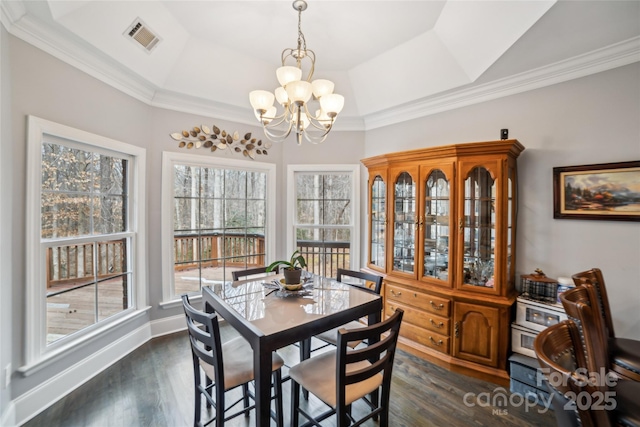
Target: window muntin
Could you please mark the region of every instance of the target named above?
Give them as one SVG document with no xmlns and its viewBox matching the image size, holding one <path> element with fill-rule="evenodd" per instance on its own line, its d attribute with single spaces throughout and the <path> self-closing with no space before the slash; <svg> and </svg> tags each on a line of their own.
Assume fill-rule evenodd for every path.
<svg viewBox="0 0 640 427">
<path fill-rule="evenodd" d="M 215 286 L 223 281 L 232 280 L 231 271 L 266 265 L 267 256 L 273 245 L 268 235 L 273 233 L 274 202 L 275 166 L 253 162 L 206 159 L 196 156 L 173 153 L 164 153 L 163 177 L 168 187 L 163 186 L 163 197 L 171 202 L 163 208 L 171 220 L 162 226 L 169 238 L 163 239 L 163 255 L 172 268 L 164 271 L 169 279 L 163 286 L 164 301 L 171 301 L 183 293 L 198 293 L 203 286 Z"/>
<path fill-rule="evenodd" d="M 136 202 L 145 199 L 145 181 L 146 151 L 142 148 L 35 117 L 29 116 L 28 125 L 26 237 L 27 261 L 31 266 L 26 273 L 25 296 L 25 363 L 19 370 L 27 375 L 46 361 L 62 358 L 80 344 L 104 333 L 119 324 L 142 314 L 147 308 L 145 230 L 138 227 L 145 222 L 145 204 Z M 118 259 L 107 262 L 104 246 L 124 246 L 110 254 Z"/>
<path fill-rule="evenodd" d="M 357 166 L 349 165 L 337 165 L 327 166 L 309 165 L 301 166 L 291 165 L 289 169 L 290 181 L 294 184 L 289 190 L 290 203 L 293 208 L 287 213 L 293 233 L 290 240 L 291 248 L 296 247 L 307 260 L 307 270 L 330 277 L 335 277 L 337 268 L 356 268 L 360 261 L 357 242 L 359 238 L 357 233 L 359 198 L 358 194 L 359 170 Z M 295 249 L 288 249 L 290 254 Z"/>
<path fill-rule="evenodd" d="M 128 189 L 129 159 L 92 152 L 89 147 L 83 149 L 66 146 L 60 143 L 43 142 L 41 167 L 42 175 L 41 198 L 41 235 L 46 254 L 46 339 L 47 345 L 130 308 L 132 304 L 131 293 L 131 268 L 127 250 L 131 245 L 131 236 L 111 240 L 110 235 L 127 231 Z"/>
</svg>

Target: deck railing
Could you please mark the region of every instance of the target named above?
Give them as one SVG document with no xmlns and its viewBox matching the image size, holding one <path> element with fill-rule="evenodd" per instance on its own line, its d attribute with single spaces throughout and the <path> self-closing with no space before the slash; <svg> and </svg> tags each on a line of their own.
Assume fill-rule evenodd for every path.
<svg viewBox="0 0 640 427">
<path fill-rule="evenodd" d="M 338 267 L 348 269 L 350 264 L 350 242 L 337 242 L 329 241 L 325 242 L 317 241 L 307 241 L 297 240 L 297 250 L 304 256 L 307 263 L 307 270 L 313 273 L 328 277 L 336 277 Z"/>
<path fill-rule="evenodd" d="M 265 264 L 265 244 L 263 235 L 238 233 L 211 233 L 207 234 L 186 234 L 174 236 L 174 254 L 175 270 L 193 269 L 199 265 L 203 267 L 216 267 L 222 265 L 223 259 L 227 266 L 238 266 L 251 265 L 259 266 Z"/>
<path fill-rule="evenodd" d="M 125 262 L 126 256 L 126 243 L 125 239 L 95 243 L 98 256 L 94 256 L 94 243 L 66 245 L 48 248 L 46 253 L 47 261 L 47 288 L 57 285 L 72 285 L 76 283 L 85 283 L 93 278 L 96 273 L 99 280 L 119 275 L 125 272 L 126 268 Z M 94 274 L 94 257 L 96 262 Z"/>
<path fill-rule="evenodd" d="M 175 270 L 184 270 L 199 267 L 220 267 L 223 262 L 228 266 L 248 267 L 265 265 L 265 243 L 263 235 L 253 234 L 211 233 L 207 234 L 183 234 L 174 236 L 174 254 Z M 86 283 L 94 278 L 93 263 L 93 243 L 51 247 L 47 252 L 47 289 L 59 285 L 70 285 Z M 337 268 L 349 268 L 350 256 L 350 242 L 340 242 L 297 241 L 297 248 L 307 261 L 309 271 L 314 273 L 335 278 Z M 99 280 L 120 275 L 125 272 L 126 247 L 125 240 L 97 242 L 96 270 Z"/>
</svg>

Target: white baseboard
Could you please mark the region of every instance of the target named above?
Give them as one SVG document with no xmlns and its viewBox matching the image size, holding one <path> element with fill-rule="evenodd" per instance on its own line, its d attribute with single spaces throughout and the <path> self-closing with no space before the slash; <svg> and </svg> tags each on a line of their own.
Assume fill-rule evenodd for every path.
<svg viewBox="0 0 640 427">
<path fill-rule="evenodd" d="M 151 338 L 155 338 L 161 336 L 177 332 L 184 330 L 186 330 L 186 323 L 184 314 L 173 316 L 167 317 L 157 320 L 151 321 L 150 324 Z"/>
<path fill-rule="evenodd" d="M 12 400 L 5 409 L 0 418 L 0 426 L 5 427 L 16 427 L 15 418 L 15 406 Z"/>
<path fill-rule="evenodd" d="M 28 391 L 12 401 L 13 411 L 13 419 L 18 425 L 22 425 L 51 405 L 101 372 L 151 339 L 151 328 L 149 322 L 112 343 L 76 364 L 70 367 L 44 382 L 39 386 Z"/>
<path fill-rule="evenodd" d="M 10 427 L 23 424 L 95 376 L 151 339 L 157 337 L 181 331 L 186 329 L 184 314 L 181 314 L 149 322 L 76 364 L 59 373 L 35 388 L 25 393 L 12 401 L 0 420 L 0 427 Z"/>
</svg>

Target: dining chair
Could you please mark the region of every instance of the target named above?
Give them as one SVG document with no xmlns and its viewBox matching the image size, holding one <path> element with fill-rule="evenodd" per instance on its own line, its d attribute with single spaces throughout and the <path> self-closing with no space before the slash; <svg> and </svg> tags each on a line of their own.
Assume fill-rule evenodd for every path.
<svg viewBox="0 0 640 427">
<path fill-rule="evenodd" d="M 403 314 L 402 309 L 397 309 L 393 315 L 379 323 L 351 330 L 339 329 L 336 349 L 302 361 L 291 368 L 289 374 L 292 380 L 291 391 L 291 424 L 295 427 L 299 424 L 300 413 L 312 424 L 318 426 L 320 422 L 335 414 L 337 427 L 360 424 L 369 419 L 379 416 L 379 426 L 384 427 L 388 425 L 389 417 L 389 405 L 391 378 L 397 341 Z M 328 410 L 314 417 L 306 410 L 300 407 L 300 386 L 329 406 Z M 361 400 L 371 410 L 359 420 L 353 419 L 351 404 Z M 371 342 L 370 345 L 351 349 L 348 344 L 355 340 Z M 368 399 L 367 395 L 374 392 L 377 397 L 377 391 L 381 391 L 380 403 Z"/>
<path fill-rule="evenodd" d="M 598 306 L 602 313 L 607 336 L 607 343 L 610 353 L 612 368 L 615 372 L 624 377 L 636 381 L 640 381 L 640 341 L 631 339 L 617 337 L 615 334 L 611 311 L 604 279 L 601 269 L 593 268 L 573 275 L 572 278 L 577 287 L 581 286 L 587 283 L 593 285 L 596 291 Z"/>
<path fill-rule="evenodd" d="M 374 274 L 351 270 L 343 269 L 339 268 L 337 271 L 336 280 L 361 289 L 380 295 L 383 279 L 383 277 Z M 317 338 L 329 344 L 337 345 L 338 330 L 344 328 L 348 330 L 362 327 L 363 323 L 355 320 L 346 324 L 329 330 L 315 336 Z M 349 282 L 344 280 L 345 277 L 349 277 L 359 279 L 360 283 Z M 357 340 L 349 343 L 349 347 L 354 348 L 361 343 Z"/>
<path fill-rule="evenodd" d="M 545 382 L 553 398 L 553 409 L 558 427 L 607 427 L 616 425 L 635 426 L 640 425 L 640 403 L 637 397 L 640 393 L 640 383 L 633 381 L 604 379 L 599 372 L 590 371 L 587 367 L 589 358 L 603 350 L 595 345 L 584 346 L 578 324 L 570 319 L 548 327 L 537 335 L 534 341 L 535 352 L 545 377 Z M 591 309 L 585 304 L 581 303 L 581 311 Z"/>
<path fill-rule="evenodd" d="M 267 266 L 260 266 L 262 267 L 257 267 L 249 269 L 232 271 L 232 277 L 234 281 L 240 280 L 247 277 L 256 275 L 265 274 L 278 274 L 279 270 L 279 267 L 275 267 L 271 272 L 267 273 Z"/>
<path fill-rule="evenodd" d="M 194 426 L 205 426 L 215 421 L 216 427 L 222 427 L 225 422 L 242 414 L 248 417 L 255 405 L 250 405 L 250 399 L 256 400 L 248 384 L 254 379 L 253 364 L 253 352 L 248 342 L 239 336 L 222 344 L 217 314 L 199 311 L 192 306 L 187 295 L 183 295 L 182 300 L 191 344 L 194 378 L 195 400 Z M 275 412 L 271 414 L 279 427 L 283 426 L 283 409 L 281 369 L 284 363 L 281 357 L 274 352 L 272 358 L 273 386 L 275 390 Z M 206 409 L 214 407 L 216 413 L 204 424 L 201 420 L 201 397 L 206 399 Z M 227 406 L 225 400 L 225 393 L 238 387 L 242 387 L 242 396 Z M 230 410 L 243 401 L 243 408 L 235 411 Z"/>
</svg>

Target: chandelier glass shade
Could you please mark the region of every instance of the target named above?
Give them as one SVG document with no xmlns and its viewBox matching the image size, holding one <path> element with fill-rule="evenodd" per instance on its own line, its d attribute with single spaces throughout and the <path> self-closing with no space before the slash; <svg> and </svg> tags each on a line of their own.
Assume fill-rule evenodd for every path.
<svg viewBox="0 0 640 427">
<path fill-rule="evenodd" d="M 308 141 L 315 144 L 323 142 L 332 128 L 336 118 L 343 108 L 344 102 L 344 96 L 333 93 L 334 83 L 325 79 L 312 80 L 315 64 L 315 53 L 306 47 L 306 42 L 301 29 L 301 13 L 308 7 L 305 0 L 295 0 L 292 7 L 298 11 L 298 32 L 297 49 L 288 48 L 283 50 L 281 60 L 282 66 L 276 69 L 276 76 L 280 86 L 273 92 L 262 90 L 255 90 L 249 93 L 250 102 L 256 117 L 261 123 L 267 138 L 276 142 L 284 141 L 294 130 L 297 137 L 297 143 L 301 145 L 303 136 Z M 303 81 L 303 60 L 309 64 L 309 72 Z M 295 62 L 295 66 L 287 65 L 287 61 Z M 275 100 L 280 107 L 274 105 Z"/>
</svg>

